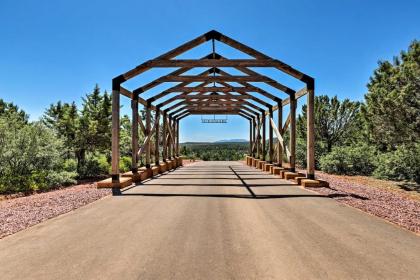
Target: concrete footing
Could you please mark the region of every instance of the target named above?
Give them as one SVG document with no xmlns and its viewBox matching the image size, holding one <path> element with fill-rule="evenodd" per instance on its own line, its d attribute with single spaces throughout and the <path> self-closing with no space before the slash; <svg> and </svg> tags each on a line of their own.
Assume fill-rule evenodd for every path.
<svg viewBox="0 0 420 280">
<path fill-rule="evenodd" d="M 115 188 L 119 189 L 124 188 L 130 186 L 133 182 L 131 178 L 129 177 L 120 177 L 118 182 L 113 182 L 111 177 L 104 180 L 100 181 L 96 183 L 97 188 Z"/>
<path fill-rule="evenodd" d="M 267 161 L 260 160 L 258 164 L 258 169 L 263 169 L 263 167 L 266 162 Z"/>
<path fill-rule="evenodd" d="M 262 169 L 266 172 L 270 172 L 270 168 L 274 165 L 270 163 L 265 163 L 264 165 L 264 169 Z"/>
<path fill-rule="evenodd" d="M 305 174 L 300 173 L 296 172 L 285 172 L 284 175 L 284 179 L 291 180 L 289 179 L 293 179 L 297 177 L 305 177 Z"/>
<path fill-rule="evenodd" d="M 290 180 L 304 187 L 327 187 L 329 186 L 328 182 L 321 180 L 316 180 L 308 179 L 306 175 L 302 173 L 296 172 L 291 172 L 290 167 L 287 163 L 283 163 L 281 167 L 271 163 L 249 156 L 246 156 L 245 161 L 248 166 L 254 167 L 263 171 L 268 172 L 271 174 L 279 176 L 279 178 L 284 179 Z"/>
<path fill-rule="evenodd" d="M 317 179 L 316 180 L 308 179 L 302 179 L 300 184 L 304 187 L 329 187 L 329 183 L 325 181 Z"/>
</svg>

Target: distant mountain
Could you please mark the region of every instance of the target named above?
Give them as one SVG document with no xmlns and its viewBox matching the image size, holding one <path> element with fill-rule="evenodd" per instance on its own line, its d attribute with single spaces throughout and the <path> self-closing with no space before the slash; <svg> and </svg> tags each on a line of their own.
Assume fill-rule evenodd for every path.
<svg viewBox="0 0 420 280">
<path fill-rule="evenodd" d="M 216 143 L 235 143 L 244 142 L 248 142 L 248 140 L 242 139 L 223 139 L 225 140 L 220 140 L 213 142 Z"/>
</svg>

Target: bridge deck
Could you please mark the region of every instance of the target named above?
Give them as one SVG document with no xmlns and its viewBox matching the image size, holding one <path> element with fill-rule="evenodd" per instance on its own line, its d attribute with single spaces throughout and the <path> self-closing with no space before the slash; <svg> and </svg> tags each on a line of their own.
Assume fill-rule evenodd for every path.
<svg viewBox="0 0 420 280">
<path fill-rule="evenodd" d="M 288 182 L 236 162 L 200 162 L 179 169 L 126 191 L 120 196 L 106 198 L 8 237 L 0 241 L 0 279 L 278 279 L 413 279 L 420 274 L 420 237 L 377 218 L 300 188 Z"/>
</svg>

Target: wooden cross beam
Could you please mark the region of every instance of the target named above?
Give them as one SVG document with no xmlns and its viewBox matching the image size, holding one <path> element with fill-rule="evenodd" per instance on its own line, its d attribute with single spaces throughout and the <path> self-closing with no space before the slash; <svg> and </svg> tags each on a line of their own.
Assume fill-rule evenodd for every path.
<svg viewBox="0 0 420 280">
<path fill-rule="evenodd" d="M 199 110 L 195 111 L 196 110 L 188 112 L 193 115 L 207 115 L 205 114 L 212 115 L 237 115 L 239 111 L 206 111 Z"/>
<path fill-rule="evenodd" d="M 254 87 L 258 89 L 258 91 L 257 92 L 270 99 L 274 101 L 279 102 L 281 99 L 278 97 L 273 95 L 262 89 L 258 87 L 252 86 L 254 85 L 247 83 L 250 81 L 235 81 L 245 87 L 250 87 L 248 88 Z M 221 82 L 222 85 L 227 86 L 231 86 L 225 82 L 230 82 L 228 78 L 235 77 L 224 71 L 220 70 L 219 69 L 219 73 L 223 75 L 221 76 L 226 78 L 226 80 L 222 81 Z M 269 80 L 268 77 L 263 76 L 259 75 L 255 75 L 250 77 L 258 77 L 262 80 L 266 80 L 265 81 Z"/>
<path fill-rule="evenodd" d="M 163 83 L 162 79 L 163 79 L 168 76 L 177 76 L 182 74 L 192 69 L 194 69 L 190 67 L 186 67 L 175 70 L 167 75 L 163 76 L 152 81 L 145 85 L 138 88 L 133 91 L 133 93 L 137 93 L 139 94 L 144 92 L 159 85 Z M 212 69 L 203 72 L 198 75 L 198 76 L 205 75 L 212 73 Z M 200 59 L 203 59 L 208 58 L 208 55 L 204 57 Z M 188 82 L 181 86 L 185 86 L 189 84 Z"/>
<path fill-rule="evenodd" d="M 200 60 L 194 59 L 160 59 L 158 58 L 145 62 L 147 68 L 160 68 L 187 67 L 269 67 L 278 68 L 282 66 L 282 64 L 279 60 L 273 59 L 226 59 L 222 60 L 214 59 L 204 59 Z"/>
<path fill-rule="evenodd" d="M 259 76 L 236 76 L 228 75 L 230 76 L 225 75 L 221 76 L 202 76 L 184 75 L 180 76 L 172 75 L 168 75 L 158 79 L 159 81 L 164 82 L 186 82 L 190 83 L 195 82 L 206 82 L 210 83 L 215 82 L 238 82 L 236 83 L 245 82 L 264 82 L 269 80 L 263 77 Z"/>
<path fill-rule="evenodd" d="M 119 85 L 125 81 L 134 77 L 148 70 L 153 67 L 219 67 L 218 65 L 200 66 L 201 65 L 208 65 L 205 63 L 193 65 L 186 60 L 185 61 L 187 65 L 183 66 L 180 60 L 169 60 L 205 42 L 213 39 L 218 40 L 226 44 L 252 56 L 256 58 L 257 63 L 253 61 L 246 63 L 246 59 L 240 64 L 238 60 L 234 61 L 233 66 L 242 67 L 267 67 L 269 66 L 274 67 L 298 79 L 306 82 L 313 79 L 307 75 L 280 61 L 276 60 L 228 37 L 216 31 L 213 30 L 200 36 L 156 58 L 156 59 L 147 61 L 119 76 L 113 79 L 113 90 L 117 90 L 117 85 Z M 229 65 L 229 63 L 225 63 L 222 65 Z M 255 64 L 259 64 L 261 66 L 254 66 Z M 226 68 L 230 66 L 222 66 Z"/>
<path fill-rule="evenodd" d="M 266 82 L 265 83 L 269 85 L 286 93 L 287 94 L 292 94 L 296 92 L 292 89 L 272 79 L 267 76 L 263 75 L 262 74 L 245 67 L 234 67 L 235 69 L 240 71 L 245 74 L 252 76 L 259 76 L 264 78 L 268 81 Z M 217 59 L 226 59 L 225 57 L 218 55 Z"/>
<path fill-rule="evenodd" d="M 227 94 L 223 95 L 202 95 L 198 96 L 194 95 L 189 95 L 181 97 L 182 99 L 189 100 L 199 99 L 216 100 L 229 100 L 233 99 L 240 100 L 245 99 L 249 99 L 253 96 L 247 95 L 238 95 Z"/>
<path fill-rule="evenodd" d="M 245 92 L 243 91 L 250 92 L 258 92 L 259 90 L 258 88 L 251 86 L 243 87 L 239 87 L 226 86 L 222 87 L 175 87 L 164 91 L 169 93 L 176 92 L 189 92 L 187 93 L 196 92 L 235 92 L 240 91 Z"/>
</svg>

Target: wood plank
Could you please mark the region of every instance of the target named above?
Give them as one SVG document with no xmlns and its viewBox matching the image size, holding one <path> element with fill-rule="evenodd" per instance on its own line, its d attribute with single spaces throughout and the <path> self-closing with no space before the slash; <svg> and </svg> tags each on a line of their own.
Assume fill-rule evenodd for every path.
<svg viewBox="0 0 420 280">
<path fill-rule="evenodd" d="M 246 92 L 258 92 L 259 90 L 258 88 L 249 86 L 245 87 L 231 87 L 233 86 L 227 87 L 228 86 L 222 87 L 215 87 L 209 86 L 211 87 L 175 87 L 164 91 L 167 92 L 171 92 L 169 93 L 176 92 L 188 93 L 195 92 L 222 92 L 226 93 L 231 92 L 239 92 L 237 91 Z"/>
<path fill-rule="evenodd" d="M 111 174 L 115 177 L 119 174 L 120 146 L 120 96 L 119 91 L 113 89 L 112 94 L 112 148 L 112 153 Z"/>
<path fill-rule="evenodd" d="M 217 59 L 204 59 L 200 60 L 194 59 L 155 59 L 147 61 L 144 65 L 148 69 L 155 67 L 158 68 L 162 68 L 171 67 L 169 68 L 178 67 L 275 67 L 281 65 L 280 61 L 273 59 L 227 59 L 223 60 Z"/>
<path fill-rule="evenodd" d="M 308 89 L 307 102 L 307 171 L 309 179 L 315 179 L 315 147 L 314 145 L 315 141 L 314 106 L 314 98 L 315 94 L 314 89 L 314 81 L 313 81 L 307 85 Z"/>
<path fill-rule="evenodd" d="M 296 108 L 297 103 L 296 99 L 292 96 L 290 98 L 290 117 L 291 115 L 290 124 L 290 159 L 291 171 L 295 171 L 296 148 Z"/>
<path fill-rule="evenodd" d="M 275 133 L 278 140 L 283 150 L 285 150 L 286 154 L 286 155 L 289 159 L 290 155 L 290 152 L 284 142 L 284 140 L 277 127 L 273 119 L 271 118 L 270 117 L 270 122 L 273 128 L 274 133 Z"/>
<path fill-rule="evenodd" d="M 197 75 L 198 76 L 190 75 L 183 75 L 179 76 L 173 75 L 169 75 L 159 78 L 159 81 L 166 82 L 186 82 L 190 83 L 195 82 L 206 82 L 210 83 L 215 82 L 261 82 L 269 81 L 265 78 L 260 76 L 235 76 L 231 75 L 213 76 L 207 76 L 201 75 L 203 76 Z"/>
<path fill-rule="evenodd" d="M 204 34 L 186 43 L 185 43 L 178 47 L 156 58 L 158 60 L 164 60 L 173 58 L 199 45 L 207 41 L 206 35 Z M 146 71 L 152 67 L 153 67 L 150 63 L 150 61 L 146 61 L 146 62 L 141 64 L 134 68 L 121 75 L 125 80 L 131 79 L 132 78 Z"/>
<path fill-rule="evenodd" d="M 138 138 L 139 134 L 138 127 L 139 120 L 138 105 L 139 104 L 135 97 L 131 100 L 132 116 L 131 135 L 132 135 L 131 139 L 132 155 L 132 162 L 131 166 L 132 170 L 137 170 L 138 160 L 138 156 L 137 154 L 139 146 L 138 142 Z"/>
<path fill-rule="evenodd" d="M 222 34 L 220 34 L 219 40 L 224 43 L 243 52 L 260 60 L 268 60 L 272 59 L 272 58 L 256 50 L 229 37 Z M 280 70 L 300 80 L 306 81 L 308 77 L 307 75 L 301 72 L 287 64 L 281 61 L 277 60 L 276 59 L 277 62 L 275 67 Z"/>
</svg>

